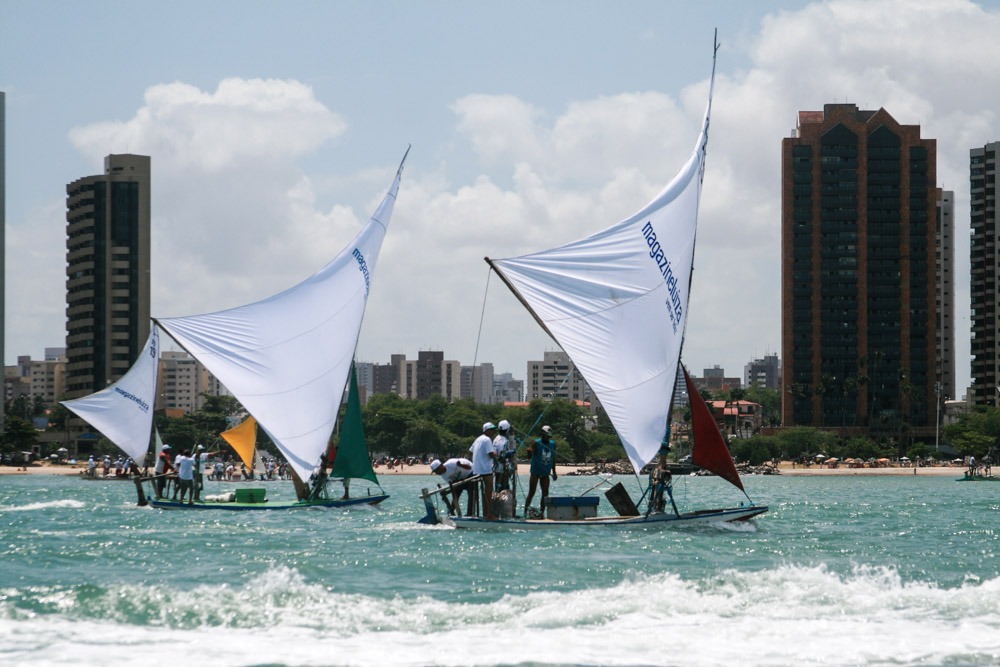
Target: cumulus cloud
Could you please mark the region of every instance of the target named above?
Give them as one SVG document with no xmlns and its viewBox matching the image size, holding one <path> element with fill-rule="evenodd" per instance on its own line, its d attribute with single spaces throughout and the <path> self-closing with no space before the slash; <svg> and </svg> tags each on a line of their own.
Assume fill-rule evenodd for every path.
<svg viewBox="0 0 1000 667">
<path fill-rule="evenodd" d="M 175 315 L 238 305 L 247 299 L 262 297 L 291 285 L 304 277 L 303 268 L 318 269 L 330 256 L 323 251 L 359 225 L 356 215 L 341 206 L 325 212 L 315 209 L 316 194 L 310 179 L 299 170 L 296 161 L 346 132 L 347 122 L 315 99 L 312 89 L 297 81 L 253 79 L 225 79 L 211 92 L 180 82 L 152 86 L 145 92 L 144 103 L 128 121 L 99 123 L 72 129 L 70 139 L 77 148 L 99 161 L 110 145 L 152 156 L 153 190 L 153 315 Z"/>
</svg>

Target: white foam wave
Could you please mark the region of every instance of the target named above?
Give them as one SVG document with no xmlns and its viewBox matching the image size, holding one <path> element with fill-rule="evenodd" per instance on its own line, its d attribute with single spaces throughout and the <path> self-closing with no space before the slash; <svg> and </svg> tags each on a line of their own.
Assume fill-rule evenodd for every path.
<svg viewBox="0 0 1000 667">
<path fill-rule="evenodd" d="M 398 598 L 372 581 L 373 595 L 341 594 L 321 584 L 306 582 L 294 569 L 278 568 L 244 588 L 208 587 L 185 591 L 140 586 L 111 588 L 92 600 L 75 599 L 64 590 L 40 595 L 38 601 L 58 611 L 48 614 L 0 613 L 16 623 L 0 623 L 0 645 L 12 647 L 7 655 L 31 664 L 76 660 L 107 665 L 134 664 L 135 648 L 169 647 L 172 660 L 198 660 L 213 664 L 380 665 L 492 665 L 496 664 L 659 665 L 713 666 L 723 664 L 768 667 L 775 665 L 984 665 L 1000 663 L 1000 577 L 944 590 L 934 584 L 903 582 L 892 569 L 860 567 L 845 577 L 824 569 L 786 566 L 763 572 L 725 571 L 709 579 L 686 581 L 675 575 L 635 576 L 615 586 L 564 593 L 548 592 L 511 596 L 483 604 L 449 601 L 445 590 L 440 597 Z M 0 591 L 0 600 L 11 600 L 9 591 Z"/>
<path fill-rule="evenodd" d="M 81 501 L 73 499 L 63 499 L 61 500 L 34 503 L 23 505 L 16 505 L 0 506 L 0 512 L 31 511 L 59 508 L 79 509 L 85 507 L 85 503 Z"/>
</svg>

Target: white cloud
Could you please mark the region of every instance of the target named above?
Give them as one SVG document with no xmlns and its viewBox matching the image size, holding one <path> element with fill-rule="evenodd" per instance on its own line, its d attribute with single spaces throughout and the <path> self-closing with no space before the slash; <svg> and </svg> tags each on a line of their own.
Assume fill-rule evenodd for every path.
<svg viewBox="0 0 1000 667">
<path fill-rule="evenodd" d="M 79 149 L 98 161 L 111 146 L 152 157 L 153 189 L 153 316 L 184 314 L 238 305 L 293 285 L 330 258 L 326 249 L 358 228 L 358 218 L 341 206 L 328 212 L 316 211 L 313 184 L 296 166 L 296 160 L 315 151 L 325 142 L 339 137 L 346 129 L 346 122 L 316 100 L 310 88 L 296 81 L 226 79 L 211 93 L 181 82 L 153 86 L 146 91 L 144 105 L 126 122 L 101 123 L 73 129 L 69 138 Z"/>
</svg>

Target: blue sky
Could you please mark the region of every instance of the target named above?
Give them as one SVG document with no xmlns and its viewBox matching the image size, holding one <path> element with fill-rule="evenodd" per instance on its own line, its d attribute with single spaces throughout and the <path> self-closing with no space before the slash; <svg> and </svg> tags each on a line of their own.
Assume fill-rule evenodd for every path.
<svg viewBox="0 0 1000 667">
<path fill-rule="evenodd" d="M 707 91 L 713 29 L 719 28 L 718 74 L 685 357 L 695 374 L 717 363 L 737 377 L 751 358 L 780 350 L 780 141 L 794 130 L 796 112 L 836 101 L 887 109 L 900 123 L 921 125 L 923 136 L 938 139 L 938 184 L 956 191 L 959 395 L 968 381 L 968 148 L 1000 139 L 1000 6 L 958 0 L 789 2 L 210 2 L 35 2 L 4 0 L 0 4 L 0 89 L 7 93 L 7 321 L 5 363 L 64 344 L 64 185 L 79 177 L 102 172 L 103 156 L 127 151 L 151 155 L 153 174 L 153 315 L 174 316 L 235 306 L 277 292 L 303 279 L 339 251 L 375 208 L 408 144 L 412 145 L 396 210 L 379 262 L 357 358 L 386 363 L 390 354 L 441 348 L 450 360 L 488 362 L 523 379 L 526 362 L 555 347 L 497 281 L 490 280 L 483 334 L 478 329 L 488 280 L 484 256 L 506 257 L 556 245 L 607 227 L 642 207 L 671 177 L 692 149 Z"/>
</svg>

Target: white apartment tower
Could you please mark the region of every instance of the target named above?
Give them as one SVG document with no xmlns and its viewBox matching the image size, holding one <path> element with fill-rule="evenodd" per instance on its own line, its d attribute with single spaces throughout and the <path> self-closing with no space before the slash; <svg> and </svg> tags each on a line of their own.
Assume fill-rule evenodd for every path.
<svg viewBox="0 0 1000 667">
<path fill-rule="evenodd" d="M 527 374 L 525 400 L 529 401 L 538 398 L 549 400 L 556 397 L 572 401 L 592 401 L 591 390 L 567 354 L 561 351 L 545 351 L 543 361 L 527 361 Z"/>
</svg>

